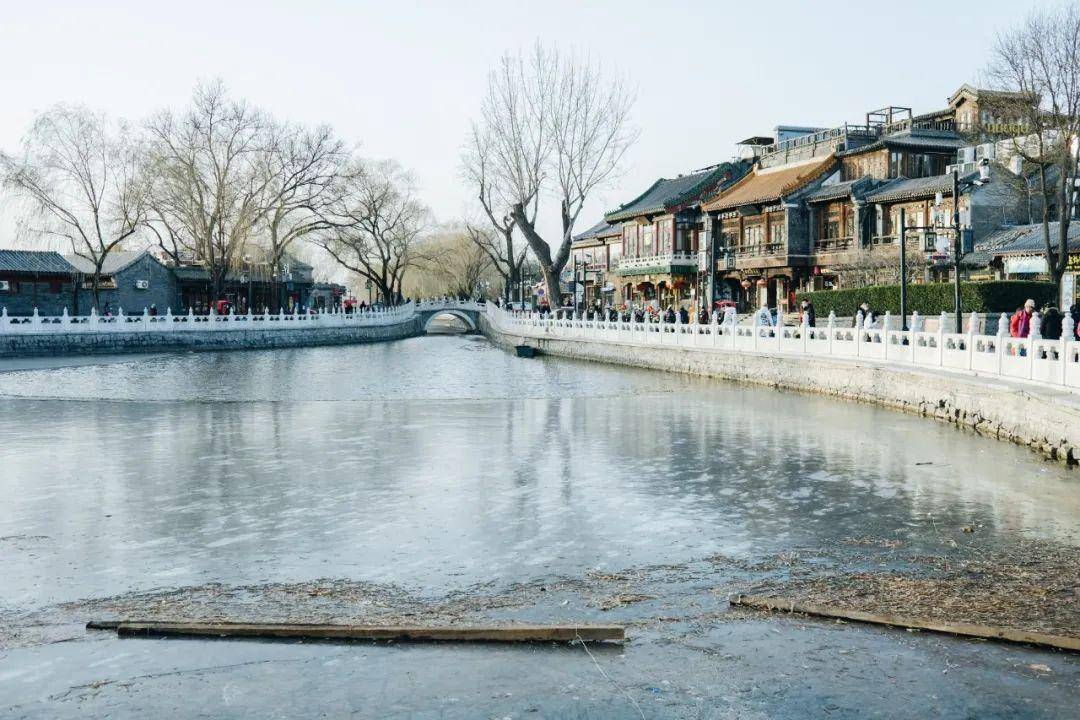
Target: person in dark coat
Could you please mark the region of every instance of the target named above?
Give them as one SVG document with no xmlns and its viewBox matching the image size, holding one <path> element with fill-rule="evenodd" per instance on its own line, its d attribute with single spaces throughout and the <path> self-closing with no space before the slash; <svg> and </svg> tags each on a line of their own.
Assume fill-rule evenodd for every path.
<svg viewBox="0 0 1080 720">
<path fill-rule="evenodd" d="M 678 314 L 681 324 L 689 324 L 690 319 L 688 310 L 684 307 L 680 307 Z"/>
<path fill-rule="evenodd" d="M 1042 318 L 1041 333 L 1043 338 L 1049 340 L 1057 340 L 1061 338 L 1062 331 L 1063 317 L 1059 309 L 1051 305 L 1044 308 Z"/>
<path fill-rule="evenodd" d="M 814 306 L 810 300 L 803 300 L 801 304 L 801 313 L 802 311 L 801 323 L 809 326 L 810 327 L 816 327 L 816 314 Z"/>
</svg>

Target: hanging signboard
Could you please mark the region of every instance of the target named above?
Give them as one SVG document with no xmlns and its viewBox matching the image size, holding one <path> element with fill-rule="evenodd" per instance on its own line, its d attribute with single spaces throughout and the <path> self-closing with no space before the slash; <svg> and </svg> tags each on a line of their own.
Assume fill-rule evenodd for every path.
<svg viewBox="0 0 1080 720">
<path fill-rule="evenodd" d="M 1007 257 L 1004 261 L 1004 267 L 1006 275 L 1025 274 L 1044 274 L 1048 272 L 1047 265 L 1045 258 L 1041 256 L 1027 256 L 1025 257 Z"/>
</svg>

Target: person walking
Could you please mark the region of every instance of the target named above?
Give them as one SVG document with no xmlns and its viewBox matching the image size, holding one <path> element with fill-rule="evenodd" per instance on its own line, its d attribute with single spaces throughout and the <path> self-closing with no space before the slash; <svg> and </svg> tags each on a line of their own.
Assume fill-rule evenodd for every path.
<svg viewBox="0 0 1080 720">
<path fill-rule="evenodd" d="M 689 324 L 690 317 L 687 308 L 681 306 L 678 313 L 680 322 L 684 325 Z"/>
<path fill-rule="evenodd" d="M 1027 338 L 1030 332 L 1031 324 L 1031 318 L 1035 307 L 1035 303 L 1033 299 L 1028 299 L 1023 306 L 1016 311 L 1010 320 L 1010 336 L 1014 338 Z"/>
<path fill-rule="evenodd" d="M 800 323 L 809 327 L 816 327 L 816 313 L 813 304 L 810 300 L 803 300 L 801 304 L 801 312 Z"/>
</svg>

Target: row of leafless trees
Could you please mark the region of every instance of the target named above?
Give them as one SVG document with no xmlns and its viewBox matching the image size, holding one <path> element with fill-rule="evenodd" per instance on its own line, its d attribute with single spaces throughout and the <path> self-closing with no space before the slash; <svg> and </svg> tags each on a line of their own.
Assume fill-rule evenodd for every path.
<svg viewBox="0 0 1080 720">
<path fill-rule="evenodd" d="M 198 86 L 189 105 L 179 110 L 162 110 L 137 127 L 111 122 L 103 115 L 82 107 L 58 106 L 40 115 L 29 130 L 19 156 L 0 155 L 4 188 L 27 204 L 26 232 L 85 259 L 96 268 L 89 280 L 97 306 L 103 266 L 110 253 L 122 247 L 155 244 L 177 263 L 196 262 L 208 270 L 214 297 L 220 297 L 229 273 L 241 269 L 247 256 L 257 250 L 275 282 L 282 281 L 286 254 L 301 240 L 322 248 L 340 265 L 372 283 L 386 302 L 397 296 L 421 234 L 428 223 L 428 211 L 417 198 L 413 177 L 394 162 L 362 159 L 326 127 L 308 128 L 280 121 L 248 103 L 230 97 L 221 83 Z"/>
</svg>

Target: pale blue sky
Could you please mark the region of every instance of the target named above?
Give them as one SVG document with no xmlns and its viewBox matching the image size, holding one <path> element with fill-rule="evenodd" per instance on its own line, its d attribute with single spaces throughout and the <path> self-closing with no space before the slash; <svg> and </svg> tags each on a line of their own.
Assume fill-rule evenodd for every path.
<svg viewBox="0 0 1080 720">
<path fill-rule="evenodd" d="M 595 198 L 578 228 L 590 226 L 604 210 L 632 197 L 659 175 L 669 176 L 731 157 L 735 140 L 768 132 L 778 123 L 830 126 L 860 119 L 866 110 L 891 104 L 924 112 L 943 106 L 948 95 L 984 67 L 995 31 L 1021 19 L 1037 1 L 950 2 L 911 0 L 901 3 L 772 1 L 768 2 L 510 2 L 431 3 L 407 2 L 282 2 L 124 1 L 62 2 L 3 0 L 0 16 L 0 67 L 4 68 L 0 147 L 13 150 L 33 113 L 59 101 L 82 102 L 134 121 L 160 107 L 184 103 L 197 79 L 223 78 L 233 92 L 286 118 L 309 123 L 326 122 L 369 155 L 395 157 L 418 174 L 425 198 L 442 221 L 462 216 L 470 197 L 458 178 L 458 153 L 483 91 L 486 72 L 504 50 L 530 46 L 536 38 L 587 51 L 607 66 L 627 74 L 638 87 L 636 118 L 642 133 L 618 185 Z"/>
</svg>

